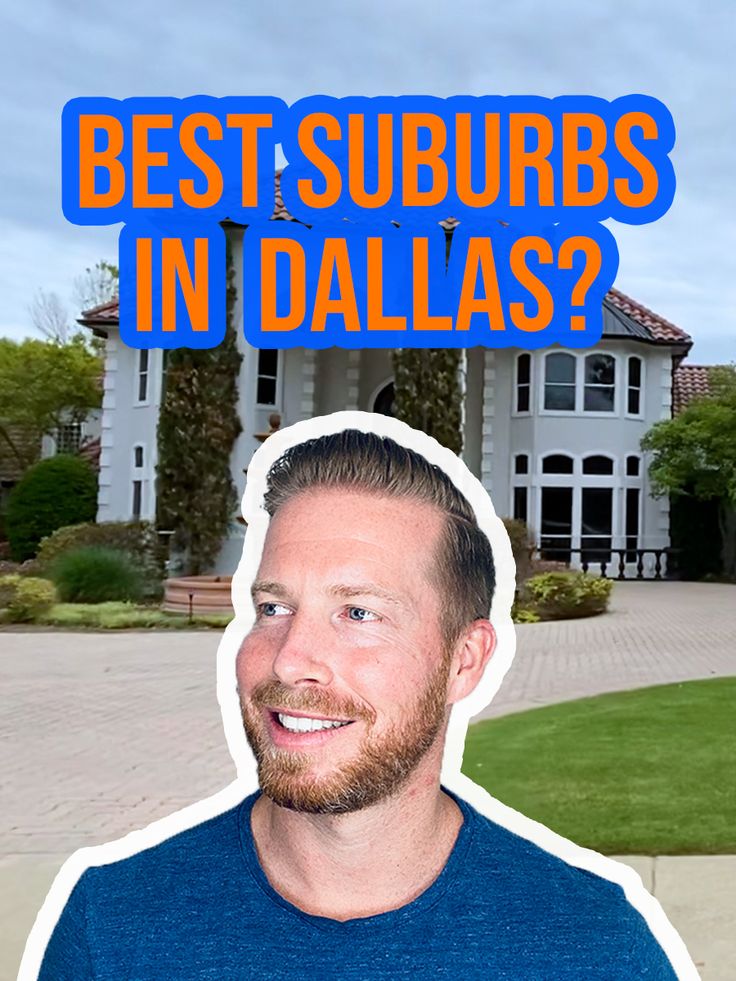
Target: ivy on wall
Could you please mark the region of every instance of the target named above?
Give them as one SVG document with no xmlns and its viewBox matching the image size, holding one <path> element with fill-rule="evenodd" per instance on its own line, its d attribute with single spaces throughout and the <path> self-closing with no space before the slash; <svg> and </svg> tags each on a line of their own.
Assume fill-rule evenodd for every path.
<svg viewBox="0 0 736 981">
<path fill-rule="evenodd" d="M 227 273 L 226 330 L 223 342 L 215 348 L 202 350 L 182 348 L 170 350 L 166 366 L 165 389 L 158 424 L 157 509 L 157 529 L 172 531 L 171 549 L 183 558 L 185 574 L 198 575 L 210 570 L 227 534 L 238 500 L 230 465 L 231 452 L 242 427 L 237 411 L 238 381 L 242 356 L 238 350 L 232 312 L 236 299 L 235 275 L 228 245 Z"/>
<path fill-rule="evenodd" d="M 398 349 L 393 352 L 394 385 L 395 391 L 393 411 L 397 418 L 433 437 L 457 454 L 462 451 L 463 443 L 461 424 L 461 412 L 462 397 L 460 379 L 461 351 L 454 349 Z M 448 231 L 446 235 L 446 259 L 449 260 L 452 232 Z"/>
<path fill-rule="evenodd" d="M 458 455 L 462 450 L 460 369 L 461 353 L 458 349 L 400 349 L 393 352 L 394 384 L 395 389 L 394 415 L 409 425 L 426 433 Z"/>
</svg>

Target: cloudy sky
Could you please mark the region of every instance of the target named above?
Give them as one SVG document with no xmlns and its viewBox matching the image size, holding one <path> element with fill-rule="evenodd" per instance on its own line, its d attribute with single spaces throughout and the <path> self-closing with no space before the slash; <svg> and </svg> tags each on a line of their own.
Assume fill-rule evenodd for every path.
<svg viewBox="0 0 736 981">
<path fill-rule="evenodd" d="M 60 114 L 67 99 L 85 95 L 276 95 L 291 103 L 304 95 L 497 94 L 591 94 L 611 99 L 634 91 L 661 99 L 673 113 L 678 135 L 673 158 L 678 181 L 675 203 L 666 216 L 648 227 L 613 226 L 622 259 L 616 286 L 686 330 L 694 338 L 693 363 L 736 361 L 736 4 L 731 0 L 712 0 L 707 4 L 677 0 L 558 0 L 553 4 L 530 0 L 499 4 L 481 0 L 437 4 L 429 0 L 356 0 L 312 4 L 290 0 L 231 3 L 159 0 L 156 5 L 130 0 L 116 5 L 69 0 L 38 0 L 0 13 L 0 68 L 3 92 L 0 161 L 0 336 L 20 337 L 33 332 L 27 307 L 38 287 L 58 293 L 74 316 L 73 280 L 102 257 L 116 262 L 118 229 L 67 225 L 60 208 Z"/>
</svg>

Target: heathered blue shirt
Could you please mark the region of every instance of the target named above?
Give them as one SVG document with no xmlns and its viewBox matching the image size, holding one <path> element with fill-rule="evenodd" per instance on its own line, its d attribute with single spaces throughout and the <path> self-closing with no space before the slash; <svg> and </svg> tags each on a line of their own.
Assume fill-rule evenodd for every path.
<svg viewBox="0 0 736 981">
<path fill-rule="evenodd" d="M 235 808 L 122 861 L 88 869 L 75 887 L 48 945 L 39 977 L 42 981 L 111 981 L 268 979 L 272 981 L 358 981 L 436 978 L 530 981 L 568 981 L 572 979 L 672 979 L 676 976 L 641 915 L 628 903 L 619 885 L 573 867 L 484 817 L 454 795 L 465 820 L 442 874 L 416 900 L 394 911 L 344 922 L 307 914 L 281 897 L 270 885 L 259 864 L 250 829 L 250 813 L 258 795 L 252 795 Z"/>
</svg>

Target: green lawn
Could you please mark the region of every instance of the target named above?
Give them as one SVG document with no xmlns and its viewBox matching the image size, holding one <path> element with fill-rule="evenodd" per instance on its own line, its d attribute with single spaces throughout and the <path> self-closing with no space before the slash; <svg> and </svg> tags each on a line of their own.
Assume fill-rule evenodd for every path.
<svg viewBox="0 0 736 981">
<path fill-rule="evenodd" d="M 579 844 L 610 854 L 712 854 L 736 852 L 736 677 L 684 683 L 601 696 L 524 712 L 470 726 L 462 771 L 498 799 Z"/>
</svg>

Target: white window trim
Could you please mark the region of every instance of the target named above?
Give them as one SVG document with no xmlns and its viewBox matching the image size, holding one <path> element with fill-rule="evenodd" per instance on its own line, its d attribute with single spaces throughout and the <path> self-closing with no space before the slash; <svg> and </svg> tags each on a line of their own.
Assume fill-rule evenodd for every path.
<svg viewBox="0 0 736 981">
<path fill-rule="evenodd" d="M 539 407 L 538 412 L 539 416 L 593 419 L 608 419 L 620 417 L 622 384 L 621 375 L 621 356 L 613 351 L 597 348 L 593 350 L 574 351 L 567 349 L 554 349 L 545 353 L 541 365 L 541 375 L 538 386 Z M 585 358 L 591 354 L 611 356 L 614 361 L 615 382 L 614 387 L 614 403 L 612 411 L 584 411 L 585 379 Z M 575 360 L 575 408 L 571 410 L 545 409 L 546 366 L 547 358 L 555 354 L 564 354 L 572 356 Z M 628 395 L 628 364 L 627 373 L 623 383 Z"/>
<path fill-rule="evenodd" d="M 152 387 L 155 377 L 153 372 L 154 354 L 154 350 L 148 348 L 148 360 L 146 374 L 146 398 L 142 400 L 138 399 L 140 377 L 142 373 L 140 367 L 143 348 L 135 351 L 135 370 L 133 374 L 133 407 L 143 407 L 152 405 Z"/>
<path fill-rule="evenodd" d="M 644 411 L 646 390 L 646 362 L 644 358 L 638 355 L 632 354 L 628 354 L 625 359 L 624 402 L 623 400 L 624 414 L 625 418 L 641 420 L 646 416 Z M 628 408 L 629 382 L 629 364 L 632 358 L 637 358 L 640 363 L 639 407 L 639 413 L 629 413 Z"/>
</svg>

